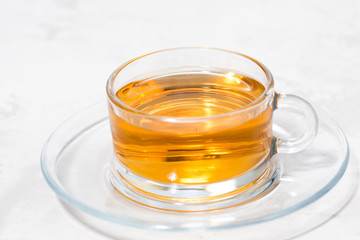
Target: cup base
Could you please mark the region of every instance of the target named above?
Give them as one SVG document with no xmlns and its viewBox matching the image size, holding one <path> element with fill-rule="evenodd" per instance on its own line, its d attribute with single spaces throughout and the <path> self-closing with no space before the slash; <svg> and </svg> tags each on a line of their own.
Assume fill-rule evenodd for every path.
<svg viewBox="0 0 360 240">
<path fill-rule="evenodd" d="M 197 185 L 190 185 L 158 182 L 143 178 L 133 173 L 118 161 L 114 162 L 108 174 L 109 181 L 118 192 L 127 198 L 142 205 L 163 210 L 183 212 L 212 211 L 231 207 L 243 204 L 254 200 L 264 196 L 271 192 L 278 184 L 282 169 L 277 156 L 273 156 L 272 158 L 268 158 L 251 171 L 233 179 L 212 183 Z"/>
</svg>

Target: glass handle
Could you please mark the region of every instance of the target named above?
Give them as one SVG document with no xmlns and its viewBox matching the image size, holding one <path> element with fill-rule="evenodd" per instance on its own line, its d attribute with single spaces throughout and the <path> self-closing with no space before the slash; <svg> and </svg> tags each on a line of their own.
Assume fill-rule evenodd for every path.
<svg viewBox="0 0 360 240">
<path fill-rule="evenodd" d="M 302 134 L 293 138 L 288 139 L 276 138 L 276 153 L 293 153 L 301 151 L 309 145 L 315 137 L 317 133 L 318 127 L 318 120 L 316 112 L 312 106 L 304 99 L 294 95 L 288 94 L 275 94 L 275 109 L 279 109 L 290 110 L 294 111 L 298 114 L 300 114 L 304 117 L 306 126 Z"/>
</svg>

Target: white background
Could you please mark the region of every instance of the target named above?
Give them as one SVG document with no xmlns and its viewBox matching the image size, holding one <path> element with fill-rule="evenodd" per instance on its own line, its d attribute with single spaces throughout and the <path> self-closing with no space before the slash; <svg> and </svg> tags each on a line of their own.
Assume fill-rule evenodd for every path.
<svg viewBox="0 0 360 240">
<path fill-rule="evenodd" d="M 0 240 L 34 239 L 109 239 L 80 224 L 66 212 L 45 182 L 40 170 L 39 159 L 43 144 L 54 129 L 63 121 L 79 110 L 105 97 L 105 82 L 112 71 L 126 60 L 152 51 L 171 47 L 190 46 L 211 46 L 245 53 L 263 62 L 274 73 L 276 90 L 302 96 L 324 110 L 338 122 L 348 137 L 351 146 L 353 159 L 360 154 L 359 92 L 360 88 L 360 1 L 311 0 L 275 1 L 257 0 L 237 1 L 223 0 L 219 1 L 201 0 L 163 1 L 156 0 L 146 1 L 97 1 L 91 0 L 7 1 L 1 0 L 0 5 Z M 318 239 L 343 239 L 354 240 L 360 238 L 360 197 L 358 192 L 350 203 L 337 215 L 314 230 L 297 238 L 301 240 Z"/>
</svg>

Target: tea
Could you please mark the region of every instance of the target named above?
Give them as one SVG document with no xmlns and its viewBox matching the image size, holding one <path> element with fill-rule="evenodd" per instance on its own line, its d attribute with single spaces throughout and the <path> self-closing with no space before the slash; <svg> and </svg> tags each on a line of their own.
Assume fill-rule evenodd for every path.
<svg viewBox="0 0 360 240">
<path fill-rule="evenodd" d="M 168 183 L 201 184 L 219 181 L 239 176 L 253 169 L 269 157 L 271 138 L 272 134 L 271 129 L 272 107 L 250 111 L 246 114 L 235 114 L 238 110 L 251 107 L 254 102 L 260 98 L 266 90 L 262 84 L 254 79 L 243 75 L 231 72 L 191 71 L 164 74 L 135 81 L 128 84 L 117 91 L 116 96 L 132 110 L 126 114 L 135 114 L 131 118 L 116 112 L 110 106 L 110 118 L 115 152 L 120 162 L 133 172 L 149 179 Z M 139 112 L 146 116 L 154 116 L 154 118 L 140 118 Z M 214 115 L 223 117 L 221 121 L 212 119 Z M 161 117 L 163 121 L 158 121 L 155 117 Z M 164 120 L 169 123 L 164 125 Z M 175 120 L 176 124 L 170 122 Z"/>
</svg>

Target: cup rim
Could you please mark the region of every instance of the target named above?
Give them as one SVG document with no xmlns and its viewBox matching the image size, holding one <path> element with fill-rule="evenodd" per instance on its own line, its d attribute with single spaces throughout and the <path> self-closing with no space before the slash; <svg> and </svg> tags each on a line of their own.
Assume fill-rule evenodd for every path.
<svg viewBox="0 0 360 240">
<path fill-rule="evenodd" d="M 132 59 L 124 63 L 117 68 L 110 76 L 107 81 L 106 86 L 106 91 L 108 98 L 112 104 L 132 114 L 148 118 L 149 119 L 156 119 L 161 120 L 167 122 L 188 122 L 209 120 L 219 118 L 226 117 L 248 111 L 253 109 L 260 105 L 267 98 L 272 95 L 273 90 L 274 80 L 272 75 L 269 69 L 263 64 L 259 61 L 251 57 L 244 54 L 229 50 L 219 48 L 207 47 L 178 47 L 174 48 L 169 48 L 151 52 Z M 209 116 L 191 117 L 176 117 L 156 115 L 152 115 L 135 109 L 129 106 L 117 98 L 112 90 L 112 86 L 118 74 L 125 68 L 130 64 L 136 61 L 145 57 L 159 53 L 170 51 L 181 50 L 185 50 L 187 49 L 201 49 L 206 50 L 226 52 L 232 54 L 238 55 L 246 58 L 250 60 L 261 68 L 265 75 L 269 83 L 266 87 L 264 92 L 250 104 L 240 109 L 221 114 L 213 115 Z"/>
</svg>

